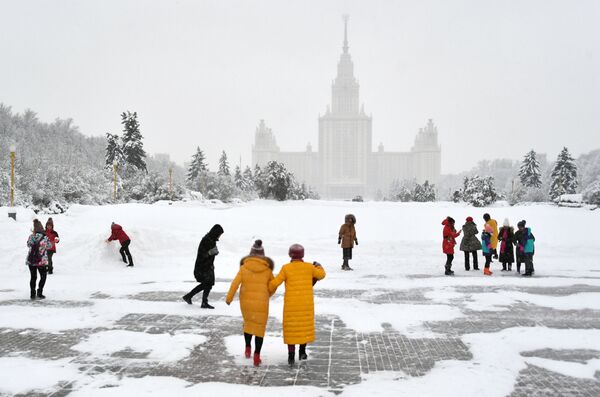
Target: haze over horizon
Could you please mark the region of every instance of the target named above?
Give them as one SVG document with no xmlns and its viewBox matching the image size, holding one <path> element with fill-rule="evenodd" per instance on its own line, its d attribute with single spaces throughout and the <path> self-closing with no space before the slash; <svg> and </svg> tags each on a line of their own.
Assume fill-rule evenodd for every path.
<svg viewBox="0 0 600 397">
<path fill-rule="evenodd" d="M 146 150 L 150 153 L 168 153 L 179 164 L 189 160 L 197 145 L 204 150 L 213 169 L 222 150 L 226 150 L 232 163 L 249 164 L 255 128 L 261 118 L 273 129 L 282 150 L 303 151 L 309 141 L 318 150 L 318 114 L 323 114 L 331 99 L 331 84 L 341 52 L 343 33 L 342 14 L 350 14 L 349 31 L 350 52 L 360 84 L 360 99 L 373 119 L 373 151 L 381 141 L 387 151 L 409 151 L 416 133 L 431 117 L 438 127 L 442 153 L 442 174 L 466 171 L 482 159 L 510 158 L 519 160 L 531 147 L 553 159 L 564 145 L 576 156 L 599 147 L 600 61 L 600 2 L 532 1 L 525 2 L 459 1 L 346 2 L 228 1 L 112 1 L 80 3 L 72 0 L 49 3 L 41 1 L 2 2 L 0 53 L 10 62 L 0 62 L 0 102 L 20 112 L 30 107 L 41 120 L 50 122 L 56 118 L 72 118 L 83 134 L 92 135 L 121 132 L 120 113 L 125 110 L 138 111 Z"/>
</svg>

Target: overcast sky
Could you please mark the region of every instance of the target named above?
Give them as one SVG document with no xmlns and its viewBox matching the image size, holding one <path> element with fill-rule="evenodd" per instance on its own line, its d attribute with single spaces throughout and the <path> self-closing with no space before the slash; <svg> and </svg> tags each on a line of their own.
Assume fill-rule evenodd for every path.
<svg viewBox="0 0 600 397">
<path fill-rule="evenodd" d="M 350 14 L 349 43 L 364 109 L 373 116 L 373 145 L 383 142 L 386 150 L 405 151 L 411 148 L 416 132 L 432 117 L 438 127 L 442 153 L 442 173 L 452 173 L 468 169 L 481 159 L 519 158 L 532 147 L 554 159 L 561 147 L 567 145 L 575 155 L 600 147 L 600 1 L 517 0 L 513 1 L 375 1 L 224 1 L 56 1 L 0 0 L 0 101 L 19 112 L 30 107 L 43 121 L 72 117 L 85 135 L 97 135 L 121 130 L 119 114 L 124 110 L 138 111 L 148 153 L 169 153 L 176 162 L 188 161 L 197 145 L 204 149 L 213 167 L 222 149 L 226 150 L 233 162 L 250 163 L 254 131 L 261 118 L 274 130 L 281 150 L 303 150 L 309 141 L 318 148 L 318 117 L 330 102 L 331 85 L 341 50 L 343 35 L 342 13 Z"/>
</svg>

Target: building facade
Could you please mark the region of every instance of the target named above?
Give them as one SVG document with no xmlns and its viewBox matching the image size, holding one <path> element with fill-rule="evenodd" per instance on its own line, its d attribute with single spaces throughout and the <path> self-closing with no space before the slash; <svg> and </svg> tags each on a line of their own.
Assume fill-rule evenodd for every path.
<svg viewBox="0 0 600 397">
<path fill-rule="evenodd" d="M 311 186 L 324 198 L 348 199 L 357 196 L 373 197 L 380 192 L 385 194 L 394 180 L 413 179 L 420 183 L 427 181 L 436 184 L 441 172 L 441 149 L 437 140 L 438 130 L 430 119 L 425 127 L 420 129 L 415 139 L 415 144 L 409 152 L 386 152 L 381 143 L 374 153 L 372 139 L 372 117 L 366 114 L 363 106 L 359 104 L 359 85 L 354 75 L 354 67 L 349 51 L 347 35 L 347 19 L 345 17 L 343 51 L 337 66 L 337 75 L 332 84 L 331 104 L 319 119 L 319 145 L 316 153 L 309 143 L 304 152 L 282 152 L 277 144 L 275 136 L 262 119 L 255 131 L 255 142 L 252 149 L 252 163 L 262 167 L 270 161 L 282 162 L 295 175 L 297 180 Z"/>
</svg>

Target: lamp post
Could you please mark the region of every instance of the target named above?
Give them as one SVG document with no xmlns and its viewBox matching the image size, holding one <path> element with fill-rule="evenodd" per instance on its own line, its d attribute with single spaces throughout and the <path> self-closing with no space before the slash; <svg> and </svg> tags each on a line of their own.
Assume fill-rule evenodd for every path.
<svg viewBox="0 0 600 397">
<path fill-rule="evenodd" d="M 113 161 L 113 201 L 116 202 L 117 198 L 117 175 L 118 165 L 116 161 Z"/>
<path fill-rule="evenodd" d="M 11 169 L 10 180 L 10 208 L 8 216 L 16 220 L 16 211 L 14 208 L 14 201 L 15 179 L 14 177 L 15 171 L 16 146 L 11 144 L 10 149 L 10 160 L 11 166 L 10 164 Z"/>
<path fill-rule="evenodd" d="M 173 200 L 172 183 L 172 175 L 173 171 L 172 167 L 169 167 L 169 171 L 168 169 L 169 175 L 169 193 L 171 201 Z"/>
</svg>

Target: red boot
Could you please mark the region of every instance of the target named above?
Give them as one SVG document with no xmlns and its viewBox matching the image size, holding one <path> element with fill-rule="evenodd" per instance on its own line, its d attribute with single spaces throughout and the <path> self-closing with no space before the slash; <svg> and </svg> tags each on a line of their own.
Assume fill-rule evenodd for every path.
<svg viewBox="0 0 600 397">
<path fill-rule="evenodd" d="M 250 346 L 246 346 L 245 351 L 245 356 L 247 359 L 251 358 L 251 348 Z"/>
<path fill-rule="evenodd" d="M 490 268 L 484 268 L 484 272 L 483 270 L 484 275 L 491 276 L 493 273 L 488 269 Z"/>
<path fill-rule="evenodd" d="M 260 354 L 255 352 L 254 355 L 253 360 L 254 366 L 258 367 L 262 362 L 260 358 Z"/>
</svg>

